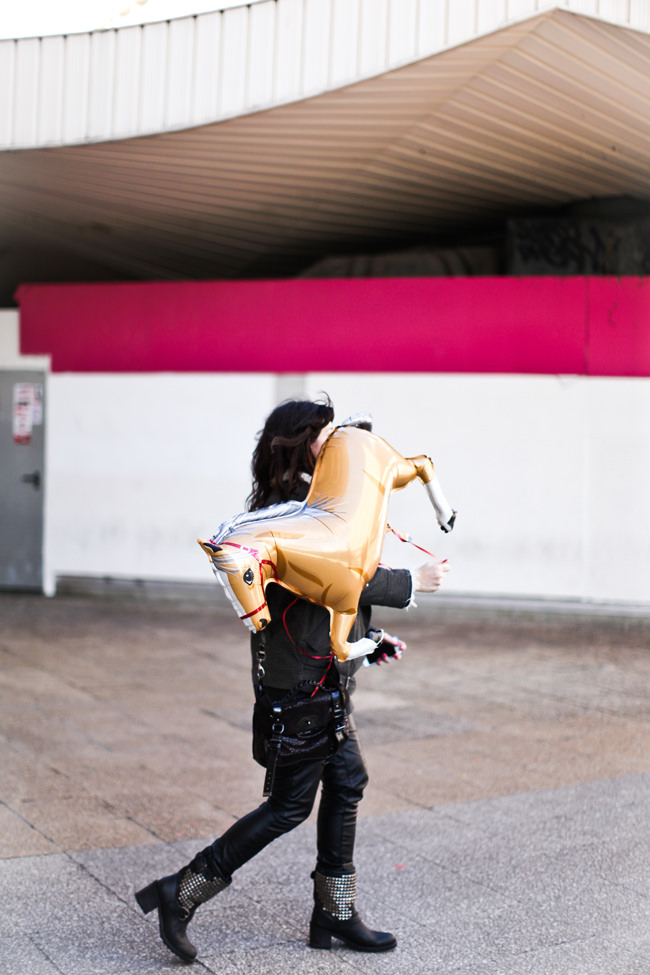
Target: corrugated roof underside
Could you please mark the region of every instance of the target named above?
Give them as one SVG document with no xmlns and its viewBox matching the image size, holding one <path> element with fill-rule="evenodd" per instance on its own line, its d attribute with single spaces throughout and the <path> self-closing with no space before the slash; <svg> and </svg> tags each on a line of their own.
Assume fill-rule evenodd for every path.
<svg viewBox="0 0 650 975">
<path fill-rule="evenodd" d="M 0 154 L 0 239 L 3 245 L 58 247 L 124 274 L 157 278 L 229 277 L 291 273 L 323 254 L 401 240 L 425 240 L 465 227 L 479 228 L 509 215 L 589 197 L 625 195 L 650 198 L 648 83 L 650 72 L 650 36 L 557 10 L 364 82 L 269 110 L 202 127 L 131 140 Z"/>
</svg>

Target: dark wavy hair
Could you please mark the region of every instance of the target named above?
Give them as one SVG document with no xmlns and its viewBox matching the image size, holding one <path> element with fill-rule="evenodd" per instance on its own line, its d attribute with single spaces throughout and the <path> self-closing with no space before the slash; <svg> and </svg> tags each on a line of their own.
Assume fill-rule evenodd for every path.
<svg viewBox="0 0 650 975">
<path fill-rule="evenodd" d="M 291 497 L 299 484 L 303 473 L 312 474 L 315 464 L 311 446 L 323 428 L 333 420 L 334 410 L 329 396 L 320 401 L 289 400 L 281 404 L 270 413 L 263 429 L 258 435 L 258 442 L 253 454 L 251 467 L 253 478 L 252 489 L 247 501 L 248 510 L 253 511 L 268 505 L 270 496 L 276 492 L 280 500 L 285 501 Z"/>
</svg>

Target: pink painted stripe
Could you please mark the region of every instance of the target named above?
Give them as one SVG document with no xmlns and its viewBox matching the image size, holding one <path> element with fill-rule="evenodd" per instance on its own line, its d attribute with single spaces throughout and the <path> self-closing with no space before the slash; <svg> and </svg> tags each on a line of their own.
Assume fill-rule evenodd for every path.
<svg viewBox="0 0 650 975">
<path fill-rule="evenodd" d="M 588 327 L 587 346 L 588 371 L 591 375 L 643 377 L 650 376 L 650 278 L 639 279 L 591 278 L 589 284 Z"/>
<path fill-rule="evenodd" d="M 270 281 L 61 285 L 23 285 L 17 292 L 21 316 L 21 351 L 25 354 L 51 354 L 53 371 L 109 372 L 212 371 L 242 372 L 377 371 L 389 372 L 550 373 L 633 376 L 650 376 L 650 279 L 540 278 L 409 279 L 403 278 Z"/>
</svg>

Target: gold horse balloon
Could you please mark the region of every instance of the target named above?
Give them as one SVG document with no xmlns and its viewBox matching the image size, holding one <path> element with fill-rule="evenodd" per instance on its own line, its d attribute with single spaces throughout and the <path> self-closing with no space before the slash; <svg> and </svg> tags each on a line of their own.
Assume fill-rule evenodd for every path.
<svg viewBox="0 0 650 975">
<path fill-rule="evenodd" d="M 292 501 L 241 514 L 221 525 L 209 541 L 197 540 L 210 559 L 217 578 L 222 583 L 240 618 L 253 630 L 263 630 L 270 620 L 265 593 L 267 584 L 274 581 L 299 596 L 329 609 L 331 649 L 340 661 L 365 655 L 377 648 L 369 637 L 349 644 L 348 637 L 355 618 L 361 592 L 378 568 L 386 527 L 390 494 L 417 478 L 425 485 L 443 532 L 452 530 L 456 514 L 447 502 L 437 480 L 432 461 L 426 456 L 404 458 L 379 436 L 354 426 L 340 426 L 328 437 L 319 454 L 305 502 Z"/>
</svg>

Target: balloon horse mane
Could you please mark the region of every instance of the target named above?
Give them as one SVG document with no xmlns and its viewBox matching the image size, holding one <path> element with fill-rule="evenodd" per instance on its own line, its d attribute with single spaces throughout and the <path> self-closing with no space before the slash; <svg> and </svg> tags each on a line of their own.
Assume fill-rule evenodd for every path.
<svg viewBox="0 0 650 975">
<path fill-rule="evenodd" d="M 437 480 L 432 461 L 426 456 L 404 458 L 385 441 L 366 429 L 344 425 L 336 428 L 321 447 L 306 500 L 281 503 L 239 515 L 221 524 L 209 541 L 198 540 L 239 616 L 253 630 L 262 630 L 270 621 L 264 589 L 269 582 L 279 583 L 290 591 L 329 610 L 331 647 L 340 662 L 373 652 L 377 645 L 368 637 L 353 643 L 346 642 L 356 616 L 361 591 L 375 573 L 379 564 L 386 526 L 390 492 L 404 487 L 417 477 L 425 485 L 443 531 L 451 531 L 456 513 L 449 507 Z"/>
</svg>

